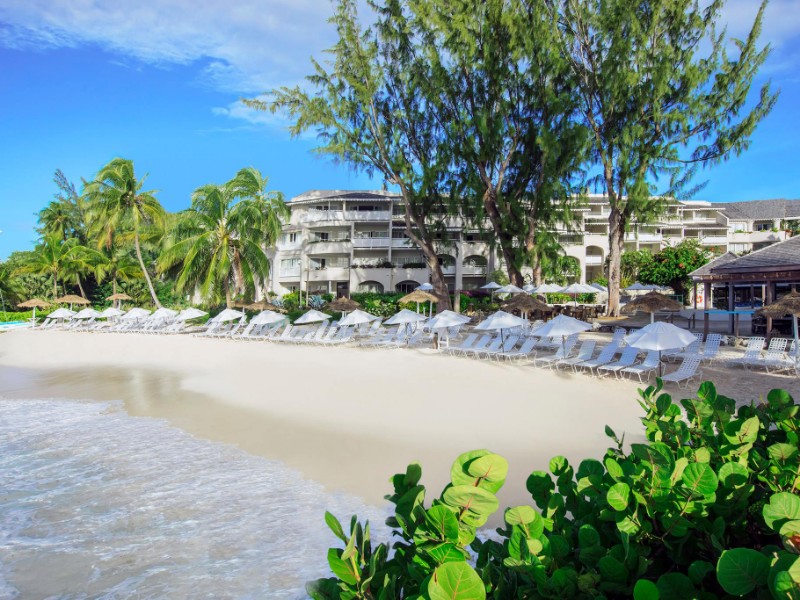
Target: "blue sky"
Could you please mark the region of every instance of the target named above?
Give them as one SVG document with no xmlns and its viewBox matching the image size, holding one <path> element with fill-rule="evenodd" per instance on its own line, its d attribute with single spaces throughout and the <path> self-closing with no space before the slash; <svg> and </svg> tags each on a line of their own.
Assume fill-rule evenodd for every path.
<svg viewBox="0 0 800 600">
<path fill-rule="evenodd" d="M 326 22 L 332 8 L 328 0 L 237 0 L 233 2 L 180 0 L 121 3 L 110 0 L 3 0 L 0 4 L 0 244 L 0 260 L 14 250 L 31 248 L 35 241 L 36 214 L 54 195 L 53 173 L 58 167 L 79 186 L 81 178 L 91 179 L 100 167 L 116 156 L 133 159 L 139 176 L 148 174 L 147 185 L 170 211 L 187 207 L 191 190 L 205 183 L 226 181 L 244 166 L 255 166 L 270 178 L 270 188 L 284 192 L 288 198 L 310 189 L 380 188 L 381 183 L 312 154 L 314 139 L 290 139 L 280 118 L 243 109 L 238 100 L 278 86 L 299 83 L 310 70 L 309 58 L 334 43 L 333 31 Z M 709 184 L 696 198 L 723 201 L 800 196 L 800 0 L 773 0 L 769 7 L 762 39 L 775 47 L 762 76 L 783 91 L 777 107 L 759 129 L 747 154 L 702 173 Z M 731 35 L 744 35 L 754 12 L 754 0 L 729 0 L 726 17 Z"/>
</svg>

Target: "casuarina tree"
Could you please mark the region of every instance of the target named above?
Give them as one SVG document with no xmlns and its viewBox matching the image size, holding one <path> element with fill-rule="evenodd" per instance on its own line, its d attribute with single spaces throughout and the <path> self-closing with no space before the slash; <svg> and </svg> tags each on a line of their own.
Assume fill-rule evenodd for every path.
<svg viewBox="0 0 800 600">
<path fill-rule="evenodd" d="M 593 162 L 599 167 L 598 183 L 604 188 L 610 202 L 609 227 L 609 314 L 619 315 L 620 263 L 626 230 L 633 221 L 642 221 L 661 211 L 661 201 L 653 198 L 658 191 L 662 197 L 691 193 L 689 186 L 698 167 L 714 164 L 747 150 L 755 127 L 772 109 L 778 96 L 765 84 L 754 102 L 748 102 L 754 79 L 769 54 L 769 46 L 759 47 L 758 42 L 766 1 L 762 3 L 747 38 L 733 41 L 717 28 L 726 0 L 648 0 L 548 0 L 547 4 L 558 18 L 561 42 L 575 78 L 575 91 L 583 124 L 590 130 Z"/>
</svg>

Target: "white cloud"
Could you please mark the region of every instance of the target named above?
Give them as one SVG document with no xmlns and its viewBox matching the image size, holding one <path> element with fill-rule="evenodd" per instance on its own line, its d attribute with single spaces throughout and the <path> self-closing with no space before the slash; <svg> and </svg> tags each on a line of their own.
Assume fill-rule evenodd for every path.
<svg viewBox="0 0 800 600">
<path fill-rule="evenodd" d="M 764 18 L 761 42 L 770 43 L 774 48 L 779 48 L 794 40 L 800 39 L 800 0 L 771 0 L 767 7 Z M 723 10 L 723 21 L 727 23 L 729 35 L 739 38 L 744 38 L 749 32 L 760 5 L 757 0 L 728 0 Z"/>
<path fill-rule="evenodd" d="M 150 0 L 146 2 L 120 2 L 116 0 L 7 0 L 0 4 L 0 43 L 14 47 L 77 47 L 84 44 L 96 44 L 105 49 L 152 64 L 190 64 L 196 61 L 207 61 L 203 74 L 210 83 L 224 90 L 245 94 L 254 94 L 277 86 L 295 83 L 311 70 L 309 58 L 332 44 L 334 31 L 326 22 L 333 9 L 327 0 L 238 0 L 230 3 L 219 0 Z"/>
</svg>

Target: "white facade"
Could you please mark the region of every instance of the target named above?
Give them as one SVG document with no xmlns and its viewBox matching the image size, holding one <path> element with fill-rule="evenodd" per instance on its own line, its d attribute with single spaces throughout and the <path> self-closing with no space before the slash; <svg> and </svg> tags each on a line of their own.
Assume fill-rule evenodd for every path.
<svg viewBox="0 0 800 600">
<path fill-rule="evenodd" d="M 430 274 L 421 251 L 405 236 L 404 209 L 400 195 L 379 191 L 324 191 L 314 190 L 293 198 L 289 203 L 291 217 L 276 248 L 271 273 L 271 289 L 278 294 L 296 290 L 343 295 L 359 291 L 408 291 L 429 280 Z M 715 251 L 745 252 L 787 238 L 788 234 L 778 229 L 780 218 L 768 219 L 769 229 L 761 225 L 763 219 L 749 220 L 726 214 L 724 206 L 701 201 L 672 201 L 658 223 L 634 225 L 626 236 L 626 250 L 643 249 L 656 253 L 662 248 L 690 238 Z M 601 276 L 608 251 L 608 224 L 609 204 L 603 196 L 594 195 L 577 211 L 578 221 L 573 231 L 559 231 L 559 239 L 567 255 L 575 258 L 580 265 L 580 282 L 588 282 Z M 461 223 L 455 218 L 452 223 L 451 241 L 441 246 L 439 255 L 449 290 L 470 290 L 485 284 L 488 273 L 502 265 L 485 241 L 487 233 L 462 231 Z"/>
</svg>

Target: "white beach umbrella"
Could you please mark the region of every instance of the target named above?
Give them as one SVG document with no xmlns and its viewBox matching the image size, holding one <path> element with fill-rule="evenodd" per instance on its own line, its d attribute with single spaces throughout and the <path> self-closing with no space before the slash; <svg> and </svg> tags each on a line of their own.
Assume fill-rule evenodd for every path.
<svg viewBox="0 0 800 600">
<path fill-rule="evenodd" d="M 174 317 L 178 315 L 178 311 L 163 307 L 159 308 L 148 317 L 149 320 L 161 319 Z"/>
<path fill-rule="evenodd" d="M 380 318 L 376 316 L 359 309 L 353 311 L 339 321 L 339 327 L 348 326 L 355 326 L 374 321 Z"/>
<path fill-rule="evenodd" d="M 295 324 L 305 324 L 319 322 L 332 318 L 332 316 L 313 309 L 308 311 L 299 317 L 295 320 Z"/>
<path fill-rule="evenodd" d="M 641 283 L 637 281 L 633 284 L 623 289 L 626 291 L 652 291 L 654 288 L 647 285 Z"/>
<path fill-rule="evenodd" d="M 47 318 L 56 319 L 64 319 L 73 317 L 76 313 L 66 308 L 59 308 L 49 314 Z"/>
<path fill-rule="evenodd" d="M 601 292 L 606 292 L 608 291 L 607 287 L 606 287 L 601 284 L 597 283 L 592 283 L 588 286 L 592 287 Z"/>
<path fill-rule="evenodd" d="M 465 324 L 471 320 L 470 317 L 460 314 L 450 310 L 445 310 L 438 314 L 429 321 L 428 326 L 431 330 L 454 327 Z"/>
<path fill-rule="evenodd" d="M 100 315 L 101 318 L 110 318 L 117 317 L 121 315 L 125 314 L 124 311 L 114 307 L 109 307 L 101 312 Z"/>
<path fill-rule="evenodd" d="M 522 289 L 527 293 L 531 294 L 536 292 L 537 291 L 537 287 L 532 284 L 528 284 L 522 287 Z"/>
<path fill-rule="evenodd" d="M 502 287 L 498 283 L 494 282 L 490 282 L 480 287 L 480 289 L 494 291 Z"/>
<path fill-rule="evenodd" d="M 425 283 L 415 288 L 416 290 L 425 291 L 431 291 L 434 289 L 432 284 L 430 283 Z"/>
<path fill-rule="evenodd" d="M 92 308 L 86 308 L 73 315 L 73 319 L 82 319 L 97 318 L 101 316 L 101 313 L 96 310 Z"/>
<path fill-rule="evenodd" d="M 572 296 L 577 306 L 577 294 L 586 294 L 588 293 L 593 294 L 598 291 L 594 288 L 584 284 L 578 283 L 574 283 L 561 289 L 561 293 L 567 294 Z"/>
<path fill-rule="evenodd" d="M 207 312 L 193 307 L 188 308 L 183 310 L 176 316 L 176 320 L 183 322 L 204 316 L 208 314 Z"/>
<path fill-rule="evenodd" d="M 131 309 L 119 318 L 126 320 L 133 319 L 139 319 L 144 318 L 150 315 L 150 311 L 145 309 L 136 307 Z"/>
<path fill-rule="evenodd" d="M 288 318 L 284 315 L 271 310 L 265 310 L 256 315 L 251 321 L 251 324 L 259 325 L 272 324 L 280 322 Z"/>
<path fill-rule="evenodd" d="M 546 283 L 536 288 L 536 294 L 560 293 L 563 287 L 556 284 Z"/>
<path fill-rule="evenodd" d="M 494 313 L 476 326 L 476 330 L 484 330 L 495 331 L 499 330 L 501 334 L 501 339 L 504 339 L 504 334 L 505 330 L 524 326 L 527 322 L 527 320 L 501 310 Z"/>
<path fill-rule="evenodd" d="M 403 309 L 382 323 L 385 325 L 406 324 L 415 323 L 428 320 L 426 316 L 414 312 L 407 309 Z"/>
<path fill-rule="evenodd" d="M 659 352 L 659 377 L 662 373 L 661 360 L 661 352 L 665 350 L 674 350 L 686 347 L 695 341 L 695 336 L 690 332 L 672 324 L 661 322 L 654 322 L 627 336 L 625 340 L 628 345 L 640 349 Z"/>
<path fill-rule="evenodd" d="M 216 322 L 226 322 L 235 320 L 245 316 L 243 312 L 238 311 L 231 309 L 225 309 L 213 318 L 210 320 Z"/>
<path fill-rule="evenodd" d="M 583 332 L 592 329 L 592 325 L 586 322 L 564 315 L 559 315 L 534 331 L 532 335 L 539 337 L 562 337 L 562 347 L 565 347 L 566 338 L 574 334 Z"/>
<path fill-rule="evenodd" d="M 507 293 L 512 294 L 525 293 L 525 290 L 516 286 L 512 284 L 508 284 L 499 288 L 495 290 L 497 294 L 502 293 Z"/>
</svg>

